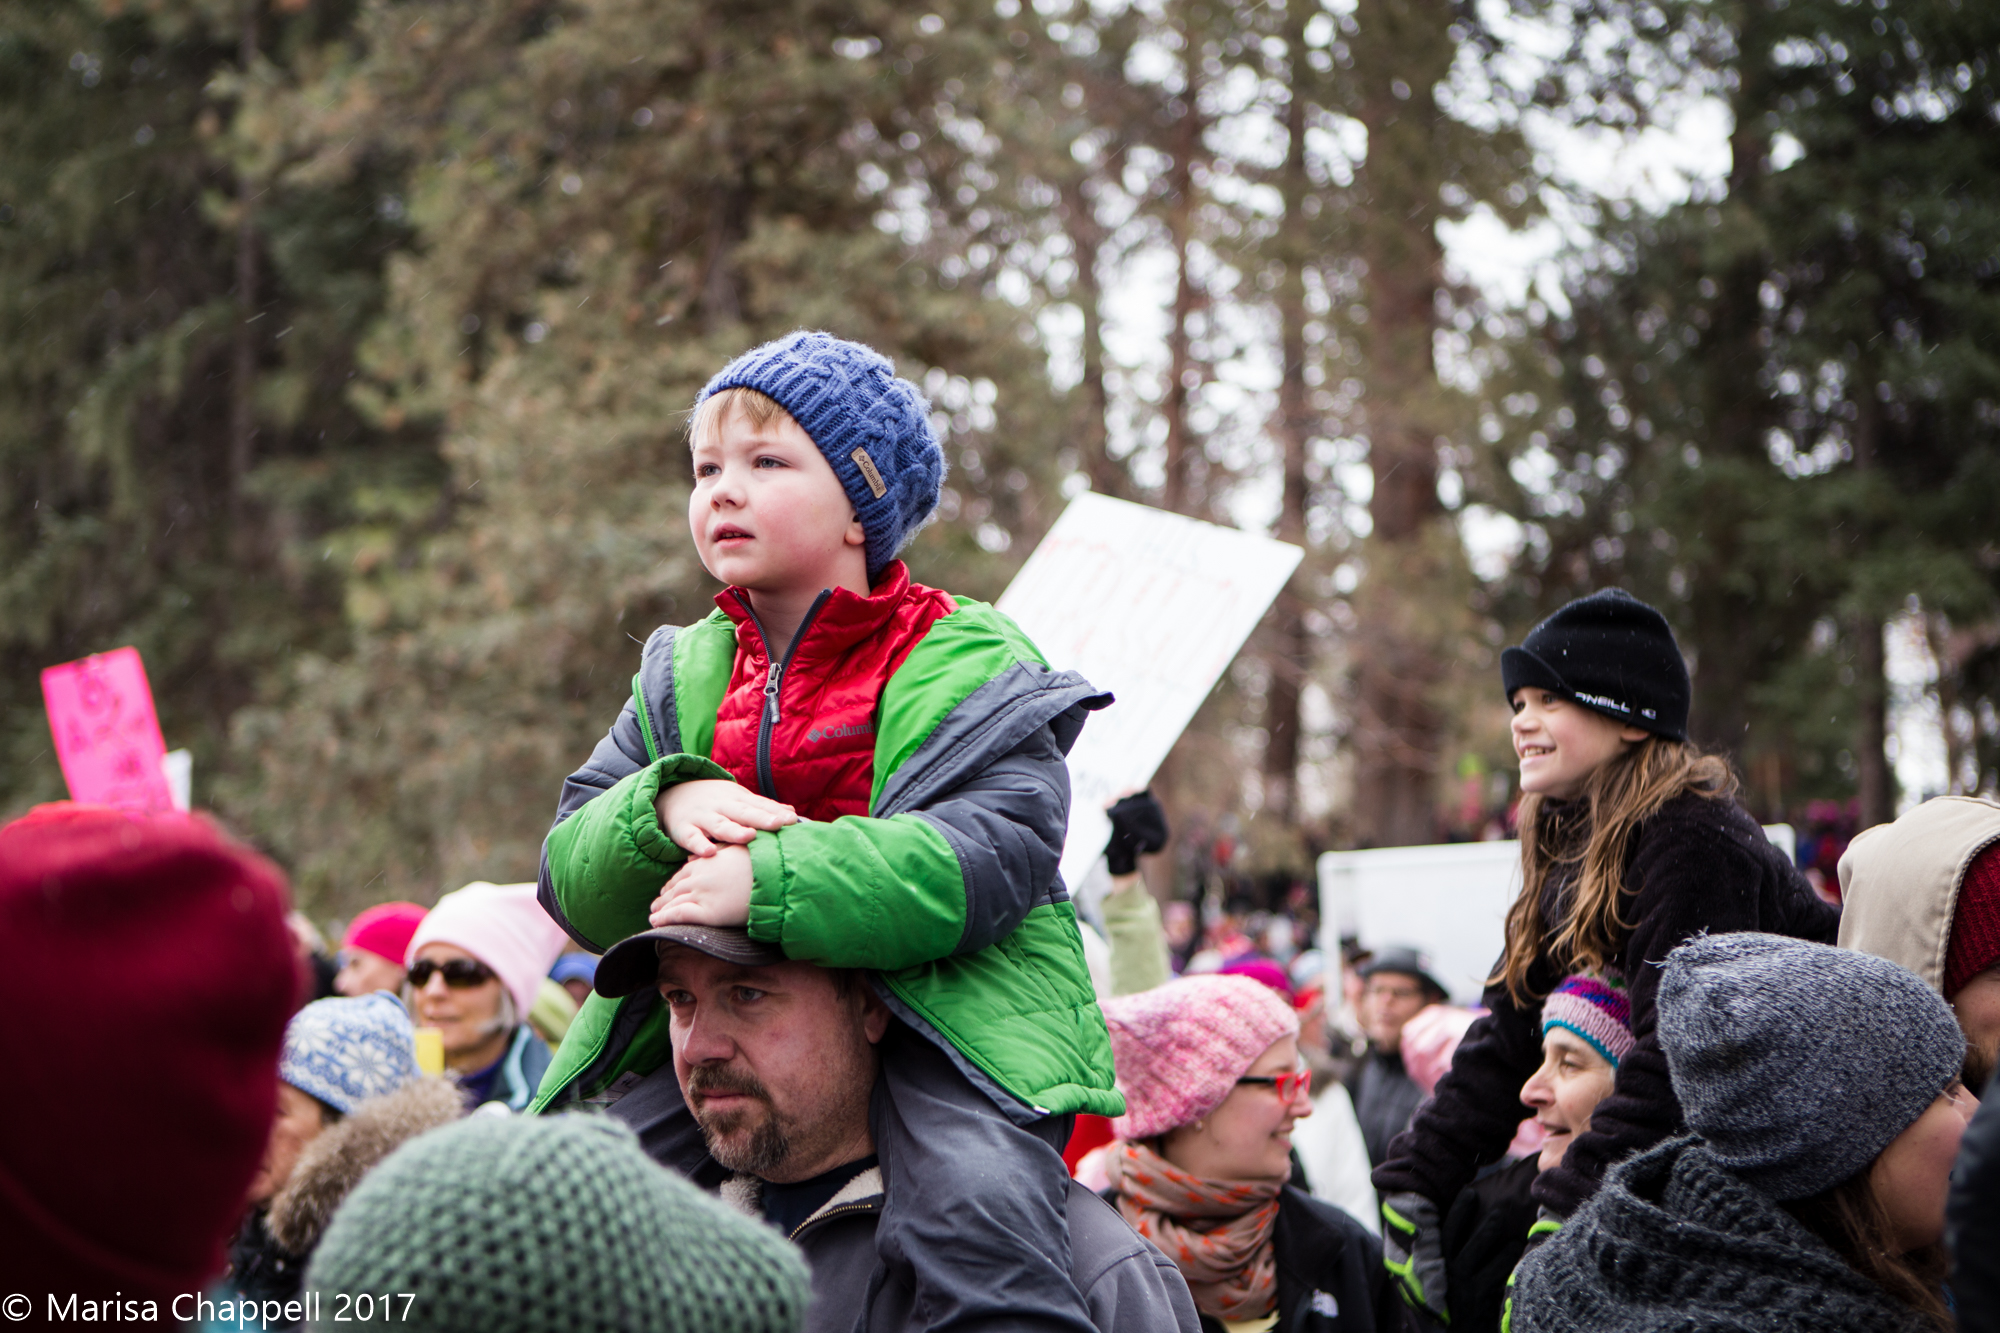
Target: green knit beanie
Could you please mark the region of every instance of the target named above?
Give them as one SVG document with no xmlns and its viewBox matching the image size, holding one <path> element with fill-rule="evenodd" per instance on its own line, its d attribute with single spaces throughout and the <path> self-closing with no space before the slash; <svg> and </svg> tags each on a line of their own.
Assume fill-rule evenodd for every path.
<svg viewBox="0 0 2000 1333">
<path fill-rule="evenodd" d="M 809 1278 L 801 1254 L 773 1229 L 731 1210 L 648 1159 L 629 1130 L 603 1116 L 572 1114 L 546 1118 L 474 1116 L 413 1139 L 369 1173 L 337 1212 L 316 1250 L 304 1286 L 320 1295 L 314 1327 L 334 1328 L 338 1293 L 414 1293 L 413 1302 L 394 1301 L 398 1328 L 441 1333 L 581 1333 L 586 1329 L 634 1333 L 797 1333 L 809 1296 Z"/>
</svg>

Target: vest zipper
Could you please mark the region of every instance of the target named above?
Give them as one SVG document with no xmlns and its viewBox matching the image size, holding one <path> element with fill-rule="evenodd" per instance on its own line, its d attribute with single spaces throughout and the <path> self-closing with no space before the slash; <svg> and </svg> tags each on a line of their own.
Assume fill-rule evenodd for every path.
<svg viewBox="0 0 2000 1333">
<path fill-rule="evenodd" d="M 778 800 L 770 754 L 773 733 L 780 716 L 780 693 L 783 677 L 818 612 L 831 595 L 832 589 L 823 589 L 809 608 L 780 661 L 773 661 L 768 668 L 756 750 L 756 769 L 760 793 L 770 799 Z M 770 640 L 746 597 L 743 602 L 769 654 Z"/>
</svg>

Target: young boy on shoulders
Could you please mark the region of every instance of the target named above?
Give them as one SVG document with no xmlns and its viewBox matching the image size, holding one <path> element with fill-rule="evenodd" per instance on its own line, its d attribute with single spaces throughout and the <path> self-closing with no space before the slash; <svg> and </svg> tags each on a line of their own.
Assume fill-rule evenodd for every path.
<svg viewBox="0 0 2000 1333">
<path fill-rule="evenodd" d="M 934 1327 L 1090 1328 L 1069 1273 L 1062 1148 L 1073 1113 L 1118 1114 L 1108 1035 L 1089 983 L 1074 913 L 1058 874 L 1069 796 L 1064 757 L 1089 711 L 1110 701 L 1073 672 L 1052 671 L 1018 627 L 991 607 L 914 583 L 896 554 L 935 511 L 946 466 L 922 396 L 875 351 L 822 333 L 799 332 L 743 354 L 704 388 L 693 417 L 690 528 L 703 565 L 728 586 L 701 622 L 656 630 L 645 646 L 631 699 L 583 768 L 567 780 L 543 857 L 541 901 L 579 942 L 596 951 L 655 926 L 739 927 L 793 959 L 871 971 L 903 1039 L 886 1042 L 873 1128 L 889 1191 L 877 1244 L 892 1262 L 907 1263 Z M 673 1077 L 664 1008 L 653 991 L 616 1001 L 593 995 L 574 1024 L 533 1109 L 610 1098 L 663 1162 L 697 1178 L 712 1168 Z"/>
</svg>

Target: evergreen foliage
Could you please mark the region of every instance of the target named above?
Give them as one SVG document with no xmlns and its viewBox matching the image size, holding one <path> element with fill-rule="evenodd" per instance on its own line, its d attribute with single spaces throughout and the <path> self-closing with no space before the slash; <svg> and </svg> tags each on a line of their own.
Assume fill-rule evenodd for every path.
<svg viewBox="0 0 2000 1333">
<path fill-rule="evenodd" d="M 620 706 L 648 631 L 705 614 L 714 590 L 686 538 L 686 408 L 709 373 L 750 344 L 805 325 L 874 343 L 933 396 L 952 468 L 942 514 L 911 553 L 919 580 L 992 598 L 1077 485 L 1225 522 L 1266 508 L 1309 556 L 1257 640 L 1197 717 L 1157 785 L 1204 847 L 1246 845 L 1256 866 L 1299 872 L 1319 846 L 1438 837 L 1448 794 L 1507 758 L 1492 653 L 1569 595 L 1616 582 L 1666 607 L 1696 660 L 1696 735 L 1737 757 L 1767 818 L 1824 795 L 1887 804 L 1882 627 L 1916 607 L 1938 658 L 1959 786 L 2000 785 L 2000 562 L 1989 519 L 2000 485 L 2000 139 L 1993 135 L 2000 15 L 1962 0 L 1672 0 L 1075 3 L 703 0 L 0 0 L 0 814 L 62 794 L 35 679 L 41 666 L 132 642 L 147 659 L 169 743 L 195 749 L 197 796 L 265 843 L 320 912 L 531 874 L 558 788 Z M 1449 281 L 1438 227 L 1486 211 L 1518 226 L 1559 189 L 1529 123 L 1637 131 L 1666 94 L 1708 89 L 1735 117 L 1729 179 L 1663 212 L 1571 197 L 1595 215 L 1560 312 L 1503 308 Z M 1473 575 L 1460 528 L 1473 502 L 1521 523 L 1522 551 L 1498 578 Z M 1134 330 L 1133 291 L 1158 293 L 1157 325 Z M 1531 75 L 1510 34 L 1554 39 Z"/>
</svg>

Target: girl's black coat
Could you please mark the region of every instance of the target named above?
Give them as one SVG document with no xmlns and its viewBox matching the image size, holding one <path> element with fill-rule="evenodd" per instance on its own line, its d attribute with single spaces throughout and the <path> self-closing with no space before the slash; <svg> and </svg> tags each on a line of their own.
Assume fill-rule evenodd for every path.
<svg viewBox="0 0 2000 1333">
<path fill-rule="evenodd" d="M 1670 950 L 1696 934 L 1759 931 L 1833 944 L 1839 911 L 1818 898 L 1801 874 L 1738 803 L 1685 794 L 1668 802 L 1634 831 L 1624 878 L 1619 915 L 1632 924 L 1617 960 L 1627 981 L 1636 1048 L 1620 1063 L 1612 1092 L 1593 1112 L 1590 1130 L 1576 1139 L 1560 1168 L 1539 1175 L 1532 1192 L 1538 1202 L 1566 1216 L 1591 1196 L 1608 1167 L 1679 1132 L 1684 1122 L 1657 1039 L 1655 1001 L 1663 963 Z M 1494 986 L 1483 997 L 1490 1012 L 1474 1023 L 1429 1102 L 1372 1175 L 1379 1193 L 1413 1192 L 1437 1202 L 1441 1215 L 1481 1166 L 1499 1159 L 1527 1112 L 1518 1100 L 1521 1087 L 1541 1063 L 1540 1003 L 1517 1005 L 1504 987 Z M 1567 970 L 1545 950 L 1527 975 L 1532 993 L 1546 996 L 1563 978 Z M 1540 901 L 1546 936 L 1560 912 L 1565 886 L 1552 874 Z"/>
</svg>

